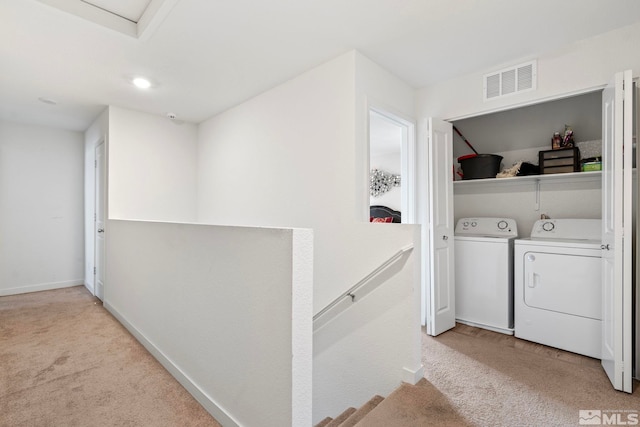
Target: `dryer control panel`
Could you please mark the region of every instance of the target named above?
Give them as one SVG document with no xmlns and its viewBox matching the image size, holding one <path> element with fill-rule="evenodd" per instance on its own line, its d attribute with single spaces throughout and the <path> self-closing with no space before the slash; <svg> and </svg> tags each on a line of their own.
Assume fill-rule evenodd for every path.
<svg viewBox="0 0 640 427">
<path fill-rule="evenodd" d="M 462 218 L 458 220 L 455 230 L 455 235 L 464 236 L 495 237 L 503 237 L 507 238 L 512 237 L 518 237 L 517 225 L 514 219 L 507 218 L 474 217 L 476 218 Z"/>
<path fill-rule="evenodd" d="M 597 241 L 601 239 L 602 227 L 600 219 L 545 219 L 536 221 L 533 226 L 531 234 L 531 238 L 550 238 L 562 240 L 592 240 Z"/>
</svg>

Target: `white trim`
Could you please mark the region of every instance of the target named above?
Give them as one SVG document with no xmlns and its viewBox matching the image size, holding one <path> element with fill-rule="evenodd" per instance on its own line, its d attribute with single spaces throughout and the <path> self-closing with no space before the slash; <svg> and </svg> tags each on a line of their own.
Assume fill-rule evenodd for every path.
<svg viewBox="0 0 640 427">
<path fill-rule="evenodd" d="M 103 304 L 104 308 L 112 314 L 151 354 L 168 371 L 218 422 L 224 426 L 230 426 L 239 427 L 240 425 L 237 421 L 222 408 L 196 384 L 160 350 L 139 331 L 115 308 L 110 303 L 105 301 Z"/>
<path fill-rule="evenodd" d="M 292 409 L 291 420 L 293 426 L 307 426 L 312 425 L 312 400 L 313 389 L 312 385 L 313 359 L 313 324 L 312 320 L 313 304 L 313 231 L 305 229 L 293 229 L 292 234 L 292 313 L 291 349 L 292 357 L 291 361 L 292 367 L 291 401 Z"/>
<path fill-rule="evenodd" d="M 635 305 L 635 326 L 631 326 L 635 333 L 635 349 L 633 351 L 635 355 L 635 362 L 632 361 L 632 374 L 636 379 L 640 380 L 640 292 L 636 292 Z M 640 150 L 634 149 L 635 154 L 636 168 L 633 169 L 634 175 L 632 182 L 635 183 L 633 198 L 635 201 L 636 212 L 639 212 L 640 206 L 640 196 L 638 186 L 637 165 L 640 165 Z M 633 104 L 638 106 L 639 96 L 638 79 L 634 77 L 633 96 L 634 99 Z M 640 247 L 635 242 L 634 249 L 636 255 L 634 267 L 636 271 L 640 271 Z M 640 275 L 636 274 L 635 281 L 632 286 L 640 291 Z M 636 116 L 634 120 L 636 124 L 640 123 L 640 108 L 635 109 Z M 635 230 L 638 230 L 640 226 L 640 216 L 636 215 Z"/>
<path fill-rule="evenodd" d="M 50 6 L 110 29 L 143 41 L 148 40 L 155 31 L 165 19 L 179 0 L 150 0 L 148 5 L 137 22 L 132 21 L 126 18 L 86 2 L 78 1 L 73 2 L 68 0 L 38 0 L 41 2 Z"/>
<path fill-rule="evenodd" d="M 142 41 L 148 40 L 169 14 L 173 8 L 178 2 L 180 0 L 151 0 L 145 11 L 138 21 L 136 29 L 138 39 Z"/>
<path fill-rule="evenodd" d="M 425 370 L 424 365 L 420 364 L 419 369 L 410 369 L 404 366 L 403 370 L 402 381 L 413 385 L 417 384 L 420 380 L 424 378 Z"/>
<path fill-rule="evenodd" d="M 93 243 L 93 268 L 92 283 L 93 295 L 103 301 L 104 299 L 105 276 L 103 273 L 103 279 L 102 286 L 99 287 L 97 270 L 98 266 L 98 241 L 97 232 L 98 198 L 102 197 L 102 206 L 103 230 L 107 230 L 107 220 L 108 216 L 107 205 L 108 190 L 107 189 L 108 182 L 107 151 L 107 138 L 106 133 L 96 142 L 93 152 L 94 153 L 93 182 L 93 219 L 92 223 Z M 99 195 L 98 186 L 99 181 L 98 174 L 100 171 L 98 167 L 98 149 L 104 145 L 102 157 L 103 157 L 100 165 L 102 174 L 101 180 L 103 180 L 103 193 Z M 103 259 L 100 266 L 106 272 L 106 232 L 103 236 Z"/>
<path fill-rule="evenodd" d="M 430 261 L 431 253 L 429 241 L 431 231 L 429 226 L 430 222 L 429 201 L 431 196 L 430 192 L 429 155 L 428 145 L 429 133 L 429 119 L 421 119 L 420 130 L 421 134 L 419 140 L 421 145 L 417 147 L 419 150 L 416 159 L 416 163 L 419 174 L 417 184 L 417 193 L 419 196 L 417 200 L 417 221 L 421 226 L 420 243 L 421 241 L 421 268 L 420 272 L 421 288 L 421 293 L 420 297 L 421 305 L 421 325 L 426 327 L 426 331 L 430 331 L 432 326 L 429 321 L 430 315 L 430 287 L 429 283 L 430 271 Z"/>
<path fill-rule="evenodd" d="M 607 85 L 599 85 L 583 89 L 545 97 L 524 101 L 499 107 L 466 114 L 443 119 L 450 122 L 466 119 L 484 116 L 489 114 L 512 110 L 515 109 L 563 99 L 603 90 Z"/>
<path fill-rule="evenodd" d="M 395 111 L 391 108 L 382 105 L 373 101 L 367 100 L 367 112 L 366 116 L 367 130 L 366 141 L 367 139 L 367 174 L 366 178 L 368 183 L 369 177 L 369 172 L 371 168 L 370 159 L 370 113 L 373 112 L 379 115 L 403 128 L 402 144 L 401 151 L 401 171 L 402 178 L 401 193 L 402 191 L 401 201 L 402 223 L 416 224 L 417 216 L 416 200 L 417 190 L 417 154 L 416 143 L 417 139 L 416 134 L 417 125 L 415 120 Z M 369 198 L 367 193 L 367 207 Z M 367 184 L 366 188 L 370 188 Z"/>
<path fill-rule="evenodd" d="M 624 140 L 623 147 L 627 148 L 625 155 L 623 149 L 623 196 L 624 204 L 622 233 L 623 253 L 623 262 L 624 268 L 623 272 L 622 295 L 623 302 L 622 313 L 623 337 L 622 335 L 623 349 L 622 359 L 623 369 L 623 391 L 633 393 L 633 353 L 632 349 L 633 343 L 633 274 L 632 269 L 633 257 L 633 206 L 633 196 L 632 155 L 635 136 L 633 119 L 634 107 L 634 90 L 632 70 L 624 70 L 624 77 L 625 84 L 624 91 Z"/>
<path fill-rule="evenodd" d="M 114 14 L 87 3 L 79 1 L 73 2 L 66 0 L 38 0 L 41 2 L 48 5 L 81 18 L 85 19 L 94 23 L 132 37 L 137 37 L 137 24 L 127 19 Z"/>
<path fill-rule="evenodd" d="M 4 296 L 21 294 L 35 292 L 58 289 L 82 285 L 86 286 L 83 279 L 74 279 L 74 280 L 55 282 L 36 284 L 16 287 L 12 288 L 4 289 L 0 289 L 0 296 Z"/>
</svg>

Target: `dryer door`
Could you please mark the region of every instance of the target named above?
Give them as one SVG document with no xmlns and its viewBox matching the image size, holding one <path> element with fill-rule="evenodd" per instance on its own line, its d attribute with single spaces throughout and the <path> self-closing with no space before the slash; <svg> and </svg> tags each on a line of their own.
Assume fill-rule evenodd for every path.
<svg viewBox="0 0 640 427">
<path fill-rule="evenodd" d="M 547 310 L 594 319 L 601 320 L 601 258 L 598 250 L 597 255 L 589 256 L 584 254 L 566 253 L 553 253 L 531 251 L 524 253 L 524 301 L 526 305 L 534 308 Z"/>
</svg>

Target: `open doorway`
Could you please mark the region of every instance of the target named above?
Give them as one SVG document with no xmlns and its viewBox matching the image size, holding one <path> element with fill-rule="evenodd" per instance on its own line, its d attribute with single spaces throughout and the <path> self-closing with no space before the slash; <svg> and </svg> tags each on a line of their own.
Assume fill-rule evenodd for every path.
<svg viewBox="0 0 640 427">
<path fill-rule="evenodd" d="M 415 205 L 415 124 L 411 121 L 382 109 L 369 107 L 369 170 L 370 174 L 369 189 L 369 206 L 381 206 L 400 213 L 401 223 L 415 223 L 416 216 Z"/>
</svg>

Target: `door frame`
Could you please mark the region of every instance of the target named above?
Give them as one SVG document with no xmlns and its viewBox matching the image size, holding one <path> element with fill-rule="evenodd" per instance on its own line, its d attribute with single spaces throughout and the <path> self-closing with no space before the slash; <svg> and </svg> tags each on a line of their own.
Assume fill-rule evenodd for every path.
<svg viewBox="0 0 640 427">
<path fill-rule="evenodd" d="M 94 149 L 94 192 L 93 215 L 93 235 L 94 239 L 93 258 L 93 295 L 104 301 L 104 277 L 105 261 L 104 257 L 106 244 L 105 238 L 107 207 L 106 208 L 107 196 L 107 141 L 106 136 L 98 141 Z M 102 219 L 101 226 L 98 222 L 99 212 Z M 102 283 L 100 286 L 97 278 L 102 277 Z M 100 159 L 99 150 L 103 151 Z M 103 248 L 98 248 L 101 243 Z M 102 181 L 102 189 L 99 188 Z"/>
<path fill-rule="evenodd" d="M 429 191 L 427 183 L 429 178 L 428 169 L 428 141 L 429 137 L 428 124 L 429 117 L 420 118 L 420 126 L 418 130 L 417 176 L 418 182 L 417 189 L 418 193 L 417 204 L 417 209 L 420 216 L 420 221 L 424 223 L 422 237 L 423 241 L 430 238 L 428 229 L 430 200 L 432 196 Z M 606 84 L 591 87 L 543 98 L 531 99 L 485 110 L 465 114 L 457 115 L 442 119 L 438 117 L 439 120 L 452 123 L 459 120 L 474 118 L 544 103 L 589 93 L 601 91 L 605 88 Z M 425 327 L 426 325 L 428 300 L 427 296 L 432 292 L 431 283 L 427 280 L 429 272 L 429 260 L 432 255 L 428 249 L 428 245 L 423 245 L 423 259 L 428 263 L 423 266 L 423 278 L 421 308 L 421 318 Z M 640 295 L 637 304 L 640 311 Z M 640 264 L 640 253 L 638 257 Z M 455 207 L 453 211 L 455 216 Z"/>
<path fill-rule="evenodd" d="M 366 122 L 367 134 L 366 138 L 367 142 L 366 158 L 367 158 L 367 175 L 371 170 L 370 153 L 371 134 L 370 113 L 373 112 L 384 117 L 386 119 L 402 128 L 401 157 L 401 201 L 402 223 L 413 224 L 417 223 L 416 200 L 417 167 L 416 154 L 416 121 L 389 108 L 373 103 L 369 102 L 367 106 Z M 367 176 L 367 182 L 369 181 L 368 174 Z"/>
<path fill-rule="evenodd" d="M 604 84 L 554 95 L 548 97 L 528 100 L 481 111 L 449 117 L 443 120 L 453 122 L 464 119 L 478 117 L 498 112 L 505 111 L 552 101 L 592 92 L 604 91 L 608 84 Z M 426 177 L 424 160 L 425 156 L 424 147 L 427 143 L 426 122 L 423 126 L 422 120 L 419 130 L 419 153 L 418 157 L 419 189 L 420 198 L 418 199 L 420 211 L 424 210 L 430 196 L 424 184 Z M 635 371 L 632 376 L 640 380 L 640 314 L 640 274 L 637 274 L 632 284 L 636 290 L 635 300 L 631 300 L 635 307 L 635 350 Z M 634 194 L 636 206 L 636 218 L 634 236 L 640 229 L 640 188 L 636 188 Z M 634 126 L 640 126 L 640 108 L 634 103 L 636 109 L 633 113 L 635 121 Z M 635 260 L 627 260 L 633 263 L 636 269 L 640 269 L 640 250 L 637 250 Z M 636 84 L 636 89 L 633 93 L 633 98 L 640 99 L 640 91 L 637 78 L 631 78 Z M 425 320 L 426 312 L 425 296 L 423 297 L 422 311 L 421 317 Z M 640 150 L 636 150 L 636 164 L 640 167 Z M 427 282 L 423 291 L 423 296 L 432 290 Z M 432 254 L 424 253 L 423 258 L 428 259 Z"/>
<path fill-rule="evenodd" d="M 602 347 L 601 364 L 615 389 L 631 393 L 633 389 L 632 378 L 632 331 L 633 327 L 632 318 L 633 289 L 632 272 L 632 201 L 633 197 L 632 184 L 632 149 L 633 112 L 634 85 L 631 70 L 615 73 L 613 82 L 607 86 L 603 95 L 603 154 L 602 189 L 602 258 L 603 266 L 602 293 Z"/>
</svg>

